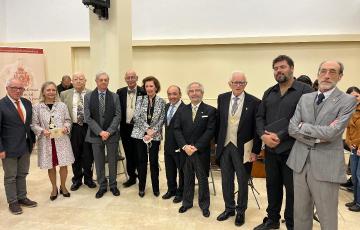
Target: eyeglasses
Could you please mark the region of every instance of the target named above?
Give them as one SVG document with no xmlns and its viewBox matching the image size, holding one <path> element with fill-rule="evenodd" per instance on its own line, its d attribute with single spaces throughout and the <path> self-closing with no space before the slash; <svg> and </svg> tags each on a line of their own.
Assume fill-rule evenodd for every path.
<svg viewBox="0 0 360 230">
<path fill-rule="evenodd" d="M 23 91 L 26 89 L 22 87 L 8 87 L 12 90 L 15 91 Z"/>
<path fill-rule="evenodd" d="M 129 76 L 125 77 L 126 82 L 127 81 L 130 80 L 134 80 L 138 77 L 136 76 Z"/>
<path fill-rule="evenodd" d="M 326 75 L 324 74 L 329 73 L 329 75 L 333 76 L 337 74 L 338 74 L 337 70 L 333 69 L 320 69 L 319 74 L 322 75 Z"/>
<path fill-rule="evenodd" d="M 246 81 L 235 81 L 230 83 L 232 83 L 234 85 L 244 86 L 248 83 Z"/>
</svg>

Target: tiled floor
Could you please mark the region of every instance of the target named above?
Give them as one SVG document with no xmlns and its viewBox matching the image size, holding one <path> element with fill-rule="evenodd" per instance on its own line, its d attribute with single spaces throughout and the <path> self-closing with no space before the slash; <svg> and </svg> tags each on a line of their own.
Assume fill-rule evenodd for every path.
<svg viewBox="0 0 360 230">
<path fill-rule="evenodd" d="M 179 204 L 173 204 L 171 200 L 162 200 L 161 197 L 156 198 L 152 193 L 150 180 L 148 180 L 145 198 L 138 197 L 137 185 L 126 189 L 120 185 L 126 180 L 124 174 L 117 176 L 121 193 L 120 197 L 114 197 L 109 191 L 100 199 L 95 199 L 96 188 L 90 189 L 83 185 L 77 192 L 72 192 L 70 199 L 60 196 L 54 201 L 49 200 L 51 187 L 45 170 L 40 170 L 37 166 L 37 157 L 34 153 L 31 158 L 31 167 L 28 179 L 28 197 L 38 202 L 38 207 L 30 209 L 25 209 L 22 215 L 14 216 L 8 211 L 2 179 L 0 187 L 1 191 L 0 200 L 0 229 L 36 230 L 43 229 L 59 230 L 64 229 L 78 230 L 123 229 L 139 229 L 144 227 L 148 230 L 155 229 L 169 229 L 173 230 L 180 229 L 236 229 L 233 217 L 223 222 L 218 222 L 216 218 L 224 209 L 221 189 L 220 172 L 214 172 L 215 183 L 217 192 L 216 196 L 211 195 L 211 215 L 208 219 L 203 217 L 196 201 L 193 208 L 183 214 L 178 213 Z M 240 229 L 252 229 L 261 222 L 266 213 L 267 200 L 264 179 L 254 179 L 255 188 L 261 193 L 257 197 L 261 207 L 260 211 L 257 207 L 254 197 L 250 190 L 248 209 L 246 213 L 246 223 Z M 352 200 L 352 194 L 345 191 L 340 191 L 339 201 L 339 229 L 360 229 L 359 225 L 360 213 L 348 212 L 343 203 Z M 161 159 L 160 183 L 161 195 L 166 192 L 166 183 L 162 153 L 160 153 Z M 69 167 L 68 189 L 70 187 L 71 167 Z M 320 229 L 319 223 L 314 223 L 314 229 Z M 0 170 L 0 177 L 3 178 L 3 170 Z M 286 229 L 283 223 L 280 229 Z"/>
</svg>

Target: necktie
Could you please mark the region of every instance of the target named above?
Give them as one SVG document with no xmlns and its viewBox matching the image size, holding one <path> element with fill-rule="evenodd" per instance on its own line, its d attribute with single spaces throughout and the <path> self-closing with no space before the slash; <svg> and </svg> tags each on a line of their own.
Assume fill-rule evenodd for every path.
<svg viewBox="0 0 360 230">
<path fill-rule="evenodd" d="M 167 116 L 167 125 L 169 125 L 172 118 L 174 114 L 175 105 L 174 107 L 174 105 L 170 105 L 170 109 Z"/>
<path fill-rule="evenodd" d="M 316 104 L 318 105 L 322 103 L 325 98 L 324 94 L 322 93 L 321 92 L 318 96 Z"/>
<path fill-rule="evenodd" d="M 17 101 L 15 102 L 17 106 L 17 110 L 20 117 L 23 123 L 25 123 L 24 115 L 20 106 L 20 101 Z"/>
<path fill-rule="evenodd" d="M 197 106 L 192 106 L 192 120 L 194 121 L 196 116 L 197 110 Z"/>
<path fill-rule="evenodd" d="M 231 115 L 234 116 L 236 112 L 238 107 L 238 103 L 236 102 L 240 99 L 238 97 L 234 97 L 233 100 L 232 108 L 231 111 Z"/>
<path fill-rule="evenodd" d="M 129 90 L 128 88 L 127 93 L 130 94 L 135 94 L 135 89 Z"/>
<path fill-rule="evenodd" d="M 79 100 L 78 99 L 77 112 L 77 124 L 78 124 L 82 126 L 84 122 L 84 104 L 82 94 L 81 92 L 78 92 Z"/>
<path fill-rule="evenodd" d="M 105 93 L 101 92 L 103 93 L 100 93 L 100 98 L 99 102 L 100 110 L 100 114 L 103 115 L 105 111 Z"/>
</svg>

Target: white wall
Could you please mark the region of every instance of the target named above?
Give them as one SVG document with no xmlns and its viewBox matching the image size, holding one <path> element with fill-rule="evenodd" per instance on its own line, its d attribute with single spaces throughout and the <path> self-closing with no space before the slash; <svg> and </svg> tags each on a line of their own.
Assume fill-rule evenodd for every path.
<svg viewBox="0 0 360 230">
<path fill-rule="evenodd" d="M 6 39 L 6 19 L 5 4 L 5 0 L 0 0 L 0 42 L 4 42 Z"/>
<path fill-rule="evenodd" d="M 7 14 L 6 21 L 6 42 L 29 41 L 89 41 L 89 20 L 88 9 L 83 5 L 81 0 L 0 0 L 1 1 L 5 1 Z"/>
</svg>

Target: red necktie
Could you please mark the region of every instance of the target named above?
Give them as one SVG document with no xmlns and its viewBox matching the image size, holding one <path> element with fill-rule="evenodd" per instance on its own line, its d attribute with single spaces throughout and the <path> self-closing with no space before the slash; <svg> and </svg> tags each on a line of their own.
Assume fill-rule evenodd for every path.
<svg viewBox="0 0 360 230">
<path fill-rule="evenodd" d="M 17 101 L 15 102 L 17 106 L 17 110 L 20 117 L 23 122 L 24 123 L 25 123 L 24 116 L 23 112 L 20 106 L 20 101 Z"/>
</svg>

